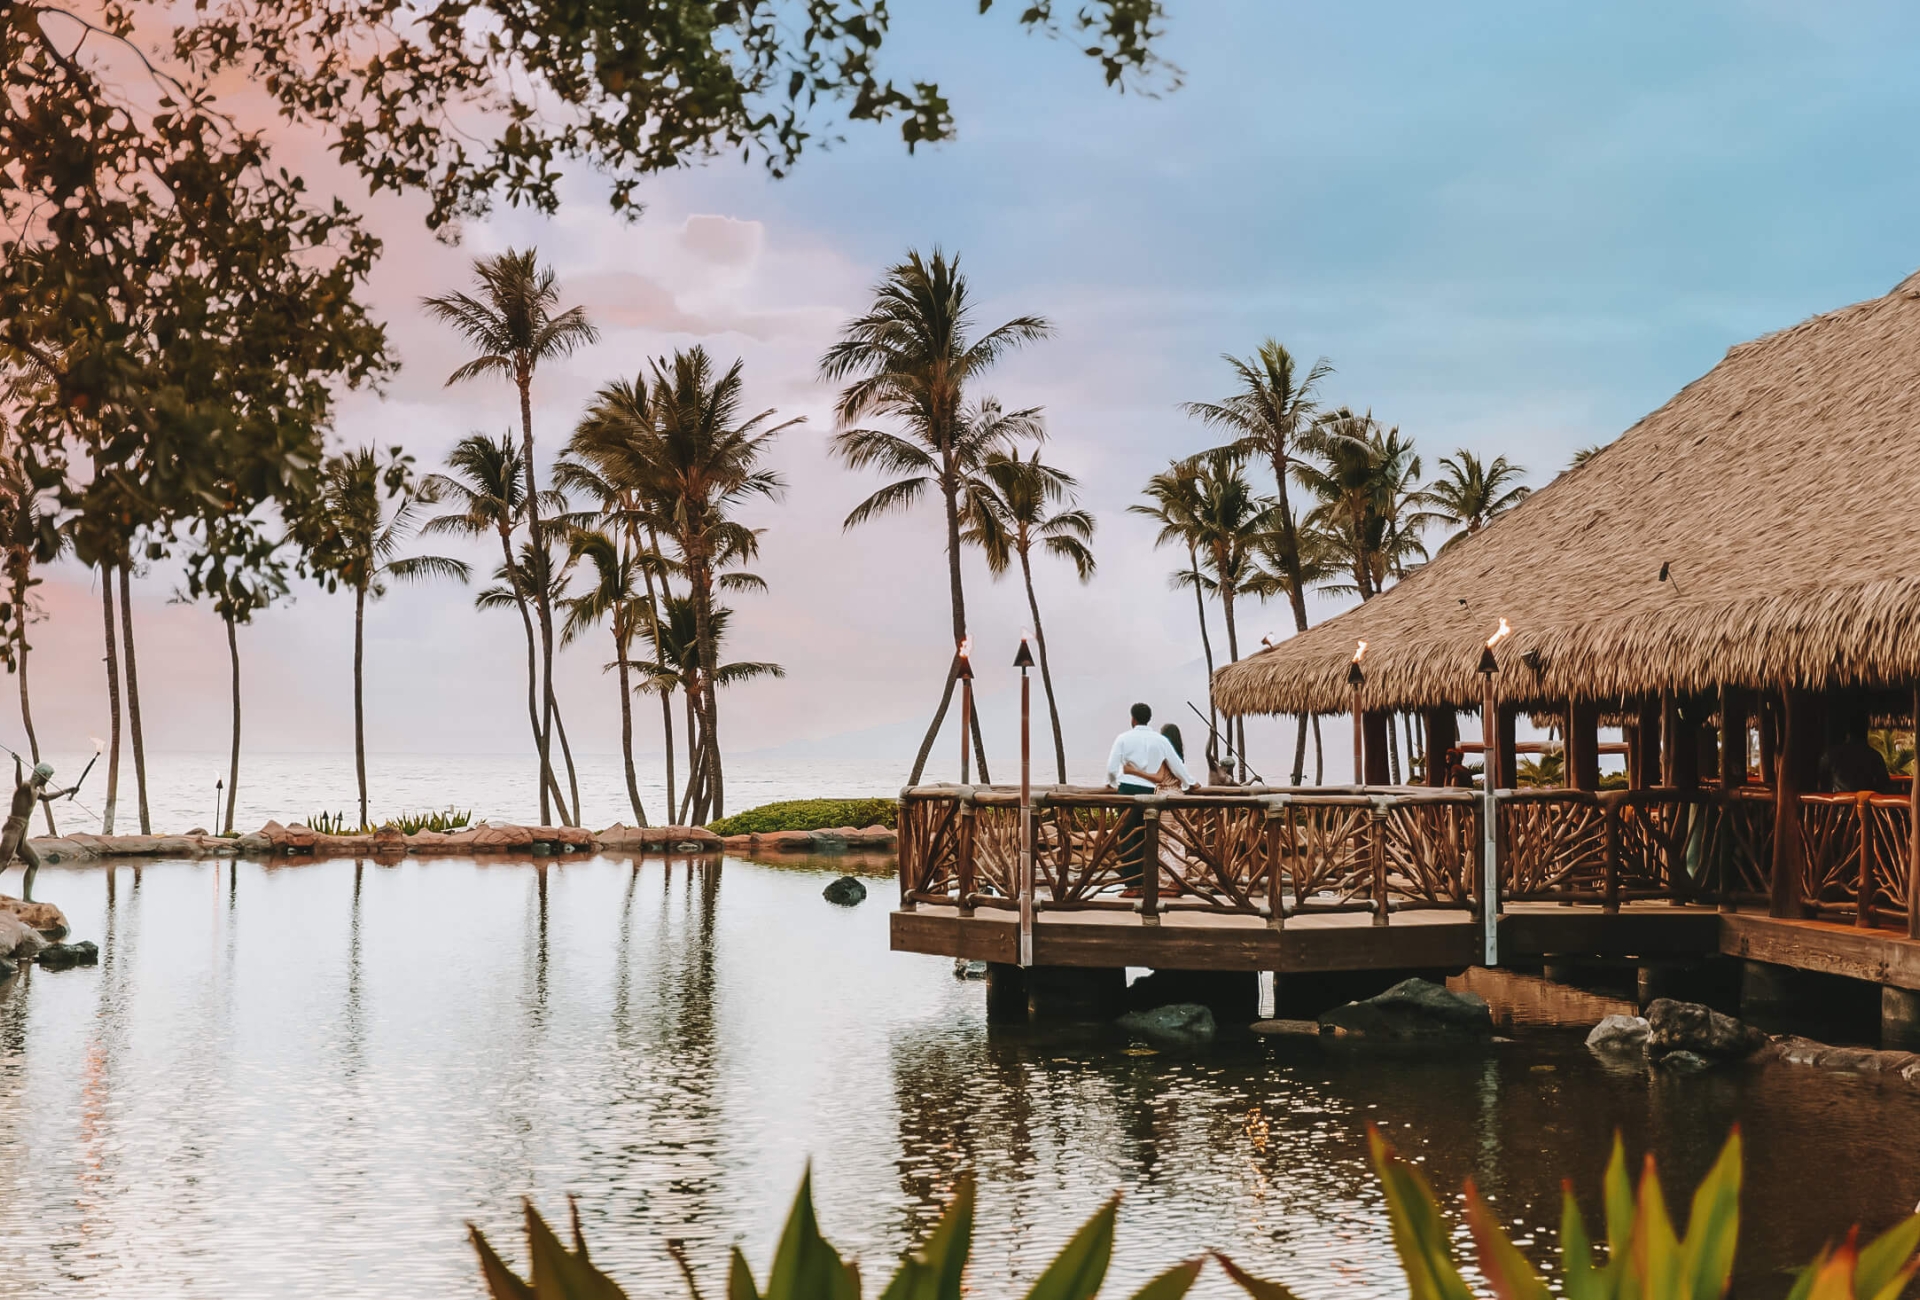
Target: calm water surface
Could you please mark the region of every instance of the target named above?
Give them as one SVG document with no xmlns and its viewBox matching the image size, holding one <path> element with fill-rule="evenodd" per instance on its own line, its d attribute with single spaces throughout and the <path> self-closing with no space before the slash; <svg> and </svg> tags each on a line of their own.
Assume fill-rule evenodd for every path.
<svg viewBox="0 0 1920 1300">
<path fill-rule="evenodd" d="M 1591 1204 L 1612 1129 L 1659 1156 L 1673 1183 L 1697 1179 L 1736 1119 L 1749 1135 L 1743 1294 L 1778 1292 L 1782 1273 L 1851 1221 L 1884 1227 L 1920 1200 L 1920 1102 L 1902 1088 L 1785 1067 L 1671 1080 L 1597 1062 L 1573 1032 L 1519 1028 L 1512 1044 L 1412 1057 L 1246 1037 L 1191 1057 L 1147 1053 L 1097 1032 L 1007 1033 L 985 1025 L 982 986 L 955 981 L 946 962 L 886 951 L 887 881 L 853 911 L 820 900 L 827 872 L 754 865 L 598 859 L 550 865 L 408 860 L 396 866 L 175 863 L 43 871 L 42 888 L 104 952 L 97 970 L 29 973 L 0 988 L 0 1296 L 480 1296 L 463 1222 L 476 1220 L 517 1258 L 518 1199 L 528 1195 L 555 1217 L 576 1192 L 597 1260 L 639 1296 L 683 1294 L 661 1239 L 684 1237 L 712 1295 L 736 1240 L 763 1271 L 789 1198 L 810 1156 L 826 1232 L 876 1273 L 930 1225 L 961 1170 L 982 1179 L 975 1291 L 1016 1296 L 1083 1218 L 1114 1189 L 1125 1190 L 1112 1294 L 1201 1247 L 1220 1247 L 1311 1298 L 1401 1294 L 1364 1148 L 1364 1124 L 1378 1122 L 1450 1192 L 1471 1175 L 1544 1255 L 1563 1173 L 1578 1176 Z M 1212 1271 L 1201 1293 L 1229 1293 Z"/>
</svg>

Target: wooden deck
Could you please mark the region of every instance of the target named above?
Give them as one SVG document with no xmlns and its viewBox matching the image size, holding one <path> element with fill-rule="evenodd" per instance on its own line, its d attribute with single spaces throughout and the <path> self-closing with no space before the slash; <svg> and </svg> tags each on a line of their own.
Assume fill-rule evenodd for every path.
<svg viewBox="0 0 1920 1300">
<path fill-rule="evenodd" d="M 1277 930 L 1256 916 L 1174 911 L 1148 926 L 1135 914 L 1117 911 L 1042 911 L 1035 921 L 1033 965 L 1070 967 L 1141 967 L 1183 970 L 1322 972 L 1428 968 L 1460 969 L 1480 962 L 1482 936 L 1478 919 L 1464 912 L 1418 911 L 1398 914 L 1390 926 L 1375 925 L 1365 913 L 1299 915 Z M 1618 913 L 1552 904 L 1515 904 L 1498 921 L 1502 960 L 1530 961 L 1558 955 L 1664 958 L 1705 955 L 1721 951 L 1722 914 L 1708 907 L 1642 903 L 1623 905 Z M 891 914 L 892 949 L 1012 965 L 1018 961 L 1018 917 L 1009 911 L 981 911 L 964 918 L 955 908 L 923 904 Z M 1920 970 L 1920 945 L 1914 945 L 1916 970 Z"/>
</svg>

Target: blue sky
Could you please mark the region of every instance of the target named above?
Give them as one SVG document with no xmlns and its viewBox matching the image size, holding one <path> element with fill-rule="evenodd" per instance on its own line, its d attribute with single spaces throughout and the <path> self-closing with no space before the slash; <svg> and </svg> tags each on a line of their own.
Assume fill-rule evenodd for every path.
<svg viewBox="0 0 1920 1300">
<path fill-rule="evenodd" d="M 1059 337 L 1005 365 L 991 386 L 1009 404 L 1046 406 L 1056 461 L 1082 478 L 1084 502 L 1101 517 L 1101 576 L 1087 589 L 1046 573 L 1041 588 L 1077 762 L 1098 764 L 1113 720 L 1131 697 L 1203 699 L 1191 603 L 1164 590 L 1168 561 L 1124 509 L 1155 467 L 1206 442 L 1176 403 L 1223 394 L 1222 352 L 1250 353 L 1268 334 L 1337 368 L 1323 395 L 1403 427 L 1432 461 L 1457 446 L 1511 456 L 1544 482 L 1581 446 L 1610 439 L 1747 338 L 1887 289 L 1920 265 L 1920 11 L 1892 4 L 1297 4 L 1170 1 L 1164 54 L 1185 71 L 1185 86 L 1159 98 L 1114 95 L 1066 43 L 1018 36 L 1011 7 L 978 17 L 970 0 L 899 4 L 892 75 L 939 79 L 958 117 L 960 139 L 909 157 L 890 130 L 859 126 L 780 183 L 732 160 L 659 180 L 637 226 L 604 215 L 595 177 L 578 176 L 558 220 L 507 212 L 472 228 L 458 251 L 433 243 L 409 202 L 370 203 L 390 248 L 374 290 L 408 367 L 383 402 L 356 397 L 343 411 L 342 438 L 404 441 L 427 463 L 468 429 L 505 427 L 504 393 L 440 387 L 458 352 L 413 306 L 418 294 L 459 284 L 465 257 L 533 240 L 609 329 L 606 341 L 543 378 L 538 416 L 546 445 L 557 445 L 593 388 L 650 355 L 695 343 L 747 360 L 751 402 L 810 417 L 779 449 L 793 491 L 762 511 L 772 595 L 740 602 L 737 654 L 786 662 L 788 681 L 744 688 L 730 704 L 732 744 L 910 753 L 944 667 L 946 632 L 936 524 L 929 514 L 843 536 L 837 521 L 870 487 L 824 459 L 830 394 L 813 382 L 812 363 L 882 269 L 910 246 L 959 249 L 988 323 L 1029 310 L 1053 317 Z M 517 629 L 470 612 L 467 592 L 400 592 L 375 611 L 371 652 L 375 748 L 518 747 L 512 712 L 472 704 L 515 685 Z M 250 715 L 271 748 L 344 746 L 348 620 L 342 602 L 310 591 L 248 632 Z M 136 607 L 177 687 L 147 709 L 156 747 L 197 745 L 224 710 L 220 632 L 209 615 L 165 604 L 172 580 L 151 574 Z M 44 647 L 50 724 L 100 734 L 99 623 L 84 573 L 50 583 Z M 562 684 L 590 748 L 614 744 L 596 647 L 571 653 Z M 990 586 L 977 564 L 968 573 L 980 639 L 1008 650 L 1028 619 L 1014 588 Z M 1005 732 L 1012 682 L 986 682 L 990 730 Z M 1243 644 L 1286 623 L 1279 608 L 1247 615 Z"/>
</svg>

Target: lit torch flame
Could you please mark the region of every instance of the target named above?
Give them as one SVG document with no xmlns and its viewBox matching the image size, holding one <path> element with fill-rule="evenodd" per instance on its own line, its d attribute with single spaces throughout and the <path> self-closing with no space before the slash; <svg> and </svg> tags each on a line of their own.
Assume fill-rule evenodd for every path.
<svg viewBox="0 0 1920 1300">
<path fill-rule="evenodd" d="M 96 755 L 103 754 L 107 748 L 106 743 L 102 738 L 89 736 L 89 738 L 94 748 Z"/>
<path fill-rule="evenodd" d="M 1362 660 L 1368 647 L 1367 641 L 1362 639 L 1357 642 L 1357 646 L 1352 661 L 1355 664 L 1359 664 Z"/>
<path fill-rule="evenodd" d="M 958 650 L 959 656 L 963 658 L 969 658 L 972 642 L 970 635 L 961 641 Z"/>
<path fill-rule="evenodd" d="M 1485 644 L 1490 650 L 1511 634 L 1511 629 L 1506 619 L 1502 617 L 1499 621 L 1498 628 L 1494 634 L 1488 638 Z"/>
</svg>

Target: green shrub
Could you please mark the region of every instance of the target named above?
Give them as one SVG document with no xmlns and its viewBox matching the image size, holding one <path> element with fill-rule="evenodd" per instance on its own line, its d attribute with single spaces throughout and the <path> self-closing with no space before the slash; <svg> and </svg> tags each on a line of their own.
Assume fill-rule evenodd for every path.
<svg viewBox="0 0 1920 1300">
<path fill-rule="evenodd" d="M 382 829 L 393 828 L 410 835 L 424 830 L 442 833 L 463 829 L 470 824 L 471 811 L 459 811 L 450 807 L 441 811 L 408 813 L 388 820 L 382 824 Z"/>
<path fill-rule="evenodd" d="M 336 836 L 359 835 L 371 835 L 375 829 L 371 826 L 355 826 L 349 823 L 342 812 L 329 813 L 323 812 L 311 816 L 305 824 L 317 834 Z"/>
<path fill-rule="evenodd" d="M 879 798 L 854 799 L 811 799 L 770 803 L 710 823 L 708 828 L 721 835 L 797 830 L 807 831 L 850 826 L 860 828 L 876 825 L 894 828 L 898 803 L 894 800 Z"/>
<path fill-rule="evenodd" d="M 1560 1286 L 1556 1294 L 1513 1244 L 1499 1220 L 1469 1180 L 1465 1195 L 1467 1225 L 1476 1249 L 1479 1271 L 1503 1300 L 1722 1300 L 1729 1288 L 1738 1234 L 1742 1144 L 1736 1127 L 1713 1168 L 1693 1195 L 1685 1236 L 1675 1233 L 1650 1155 L 1636 1189 L 1630 1181 L 1619 1136 L 1603 1180 L 1606 1261 L 1599 1265 L 1569 1182 L 1562 1217 Z M 1426 1179 L 1368 1127 L 1373 1165 L 1383 1185 L 1394 1246 L 1407 1278 L 1410 1300 L 1476 1300 L 1453 1260 L 1450 1232 Z M 801 1184 L 762 1291 L 737 1246 L 732 1255 L 725 1300 L 861 1300 L 861 1274 L 821 1236 L 811 1201 L 810 1174 Z M 590 1263 L 575 1208 L 569 1251 L 529 1202 L 525 1211 L 532 1281 L 516 1276 L 473 1225 L 468 1226 L 492 1300 L 625 1300 L 626 1293 Z M 1897 1300 L 1920 1266 L 1920 1215 L 1915 1215 L 1862 1248 L 1851 1233 L 1837 1246 L 1829 1246 L 1800 1274 L 1787 1300 Z M 974 1206 L 974 1183 L 963 1177 L 952 1203 L 926 1242 L 905 1257 L 880 1300 L 963 1300 L 963 1276 L 970 1253 Z M 1103 1283 L 1111 1256 L 1118 1200 L 1116 1196 L 1083 1227 L 1028 1291 L 1026 1300 L 1092 1300 Z M 1132 1300 L 1182 1300 L 1203 1266 L 1204 1256 L 1177 1265 L 1145 1285 Z M 1213 1257 L 1252 1300 L 1296 1300 L 1287 1287 L 1253 1277 L 1217 1251 Z M 702 1298 L 678 1241 L 665 1243 L 685 1276 L 693 1300 Z M 1340 1289 L 1339 1280 L 1325 1279 L 1328 1292 Z"/>
</svg>

